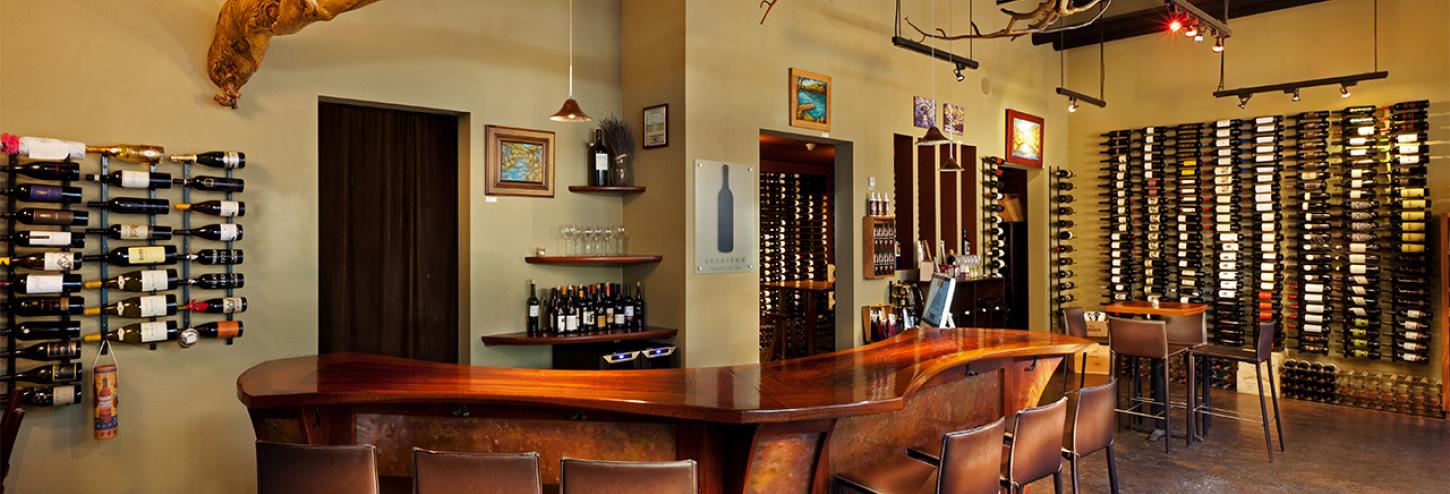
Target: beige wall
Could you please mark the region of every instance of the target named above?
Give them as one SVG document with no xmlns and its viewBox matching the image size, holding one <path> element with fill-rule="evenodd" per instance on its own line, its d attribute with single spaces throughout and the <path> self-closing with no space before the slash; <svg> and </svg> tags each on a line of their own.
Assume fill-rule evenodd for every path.
<svg viewBox="0 0 1450 494">
<path fill-rule="evenodd" d="M 869 176 L 877 179 L 877 191 L 892 191 L 892 134 L 920 135 L 911 122 L 912 96 L 930 96 L 934 77 L 938 101 L 963 105 L 967 112 L 966 144 L 976 145 L 980 156 L 1003 154 L 1005 109 L 1011 108 L 1046 117 L 1048 163 L 1061 163 L 1065 141 L 1065 101 L 1052 93 L 1059 75 L 1057 55 L 1046 47 L 1033 47 L 1027 40 L 978 42 L 974 52 L 983 69 L 968 72 L 966 82 L 956 83 L 949 66 L 939 62 L 932 77 L 927 57 L 891 46 L 893 3 L 873 0 L 790 0 L 779 4 L 763 26 L 756 2 L 687 1 L 687 134 L 691 137 L 684 165 L 699 159 L 758 164 L 758 135 L 762 129 L 819 136 L 819 132 L 788 127 L 787 72 L 793 66 L 831 76 L 834 84 L 832 138 L 854 143 L 853 195 L 835 198 L 851 206 L 853 229 L 836 231 L 838 241 L 852 243 L 854 255 L 860 256 L 860 225 Z M 692 366 L 757 361 L 758 279 L 755 273 L 686 275 L 688 348 Z M 849 277 L 856 288 L 854 305 L 885 303 L 888 281 L 864 280 L 856 259 L 853 270 L 839 270 L 838 277 Z M 1044 238 L 1033 238 L 1033 308 L 1044 308 L 1046 286 L 1040 275 L 1046 262 Z M 991 27 L 1002 21 L 991 0 L 977 0 L 978 22 Z M 928 2 L 904 2 L 903 14 L 922 24 L 930 24 Z M 956 2 L 954 28 L 965 31 L 968 17 L 965 2 Z M 851 308 L 843 319 L 859 342 L 859 309 Z M 1029 185 L 1037 197 L 1045 197 L 1045 180 L 1035 171 Z M 947 26 L 947 1 L 936 2 L 938 25 Z M 1045 308 L 1033 311 L 1032 327 L 1045 327 Z M 686 205 L 693 203 L 692 175 L 685 177 Z M 693 257 L 693 238 L 686 236 L 687 254 Z M 959 41 L 952 50 L 967 53 L 967 44 Z M 1032 206 L 1040 218 L 1046 199 Z M 693 231 L 693 214 L 686 214 L 687 231 Z M 1045 236 L 1045 227 L 1036 225 L 1037 237 Z"/>
<path fill-rule="evenodd" d="M 1432 101 L 1431 127 L 1432 157 L 1429 194 L 1437 212 L 1446 211 L 1450 201 L 1450 175 L 1441 162 L 1446 156 L 1446 113 L 1450 95 L 1450 3 L 1442 1 L 1388 0 L 1380 2 L 1379 68 L 1391 72 L 1387 80 L 1370 81 L 1353 88 L 1351 98 L 1341 99 L 1336 86 L 1304 89 L 1297 104 L 1287 94 L 1262 94 L 1253 98 L 1245 110 L 1238 109 L 1236 98 L 1212 98 L 1218 78 L 1218 56 L 1210 52 L 1207 44 L 1196 44 L 1183 38 L 1152 35 L 1109 43 L 1106 47 L 1108 110 L 1085 106 L 1070 118 L 1070 162 L 1078 173 L 1079 190 L 1075 221 L 1081 240 L 1075 243 L 1078 279 L 1077 297 L 1089 308 L 1100 305 L 1102 258 L 1096 200 L 1100 133 L 1108 130 L 1290 113 L 1423 99 Z M 1227 87 L 1236 88 L 1373 71 L 1370 0 L 1338 0 L 1235 20 L 1230 23 L 1234 35 L 1227 44 Z M 1069 81 L 1078 91 L 1094 93 L 1098 82 L 1098 47 L 1075 49 L 1069 53 Z M 1373 365 L 1379 372 L 1434 373 L 1438 366 Z"/>
<path fill-rule="evenodd" d="M 474 362 L 502 365 L 547 365 L 547 350 L 484 349 L 476 338 L 483 334 L 519 330 L 526 282 L 531 276 L 544 285 L 621 279 L 620 269 L 538 268 L 521 262 L 536 243 L 554 247 L 554 229 L 561 223 L 617 223 L 621 218 L 621 199 L 568 193 L 566 185 L 584 183 L 583 148 L 593 126 L 551 123 L 547 118 L 565 98 L 565 2 L 402 0 L 382 2 L 275 41 L 261 71 L 245 88 L 240 110 L 226 110 L 211 103 L 212 86 L 203 73 L 204 58 L 221 0 L 3 0 L 0 21 L 0 128 L 10 133 L 59 137 L 103 144 L 122 142 L 160 144 L 175 152 L 227 149 L 245 150 L 253 163 L 239 174 L 249 182 L 245 266 L 252 310 L 243 317 L 250 331 L 232 347 L 208 343 L 184 350 L 168 345 L 155 352 L 137 348 L 121 349 L 121 434 L 115 441 L 92 441 L 86 406 L 34 411 L 25 421 L 7 488 L 26 493 L 93 492 L 253 492 L 254 475 L 250 423 L 235 395 L 234 380 L 244 369 L 265 360 L 316 352 L 317 256 L 317 188 L 316 106 L 321 95 L 467 113 L 466 223 L 470 314 L 466 351 Z M 487 123 L 558 131 L 556 199 L 501 198 L 492 204 L 482 202 L 482 131 Z M 577 94 L 586 111 L 598 118 L 619 110 L 619 2 L 586 1 L 577 3 Z"/>
</svg>

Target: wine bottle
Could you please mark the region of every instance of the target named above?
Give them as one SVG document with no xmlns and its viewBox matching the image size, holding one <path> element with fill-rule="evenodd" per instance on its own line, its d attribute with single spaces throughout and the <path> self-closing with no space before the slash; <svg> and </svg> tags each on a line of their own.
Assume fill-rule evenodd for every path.
<svg viewBox="0 0 1450 494">
<path fill-rule="evenodd" d="M 206 176 L 198 176 L 188 179 L 174 179 L 172 183 L 188 187 L 196 190 L 218 192 L 243 192 L 245 187 L 245 180 L 237 178 Z"/>
<path fill-rule="evenodd" d="M 9 351 L 0 351 L 0 358 L 9 357 L 39 361 L 50 361 L 74 359 L 79 357 L 81 352 L 79 340 L 70 340 L 68 341 L 49 341 Z"/>
<path fill-rule="evenodd" d="M 77 362 L 70 363 L 57 363 L 29 369 L 10 375 L 0 376 L 0 382 L 13 382 L 22 381 L 45 385 L 73 383 L 81 379 L 81 363 Z"/>
<path fill-rule="evenodd" d="M 21 341 L 52 340 L 58 340 L 76 338 L 80 337 L 80 321 L 23 321 L 10 328 L 0 329 L 0 337 L 12 336 Z"/>
<path fill-rule="evenodd" d="M 123 266 L 139 266 L 163 264 L 175 264 L 177 260 L 177 251 L 174 245 L 157 245 L 155 246 L 143 246 L 123 247 L 114 249 L 109 253 L 103 256 L 85 256 L 90 260 L 108 260 L 112 265 Z"/>
<path fill-rule="evenodd" d="M 106 183 L 117 187 L 137 189 L 169 189 L 172 185 L 172 179 L 170 173 L 124 170 L 118 170 L 105 175 L 99 175 L 91 174 L 85 175 L 85 180 L 100 183 Z"/>
<path fill-rule="evenodd" d="M 242 225 L 231 223 L 225 223 L 221 224 L 210 224 L 198 228 L 187 230 L 174 230 L 177 235 L 190 235 L 210 240 L 227 242 L 232 241 L 241 240 L 244 234 Z"/>
<path fill-rule="evenodd" d="M 230 314 L 243 312 L 247 310 L 248 305 L 246 297 L 222 297 L 203 300 L 193 300 L 186 304 L 186 309 L 192 311 L 199 312 L 223 314 Z"/>
<path fill-rule="evenodd" d="M 128 298 L 103 307 L 91 307 L 85 309 L 84 314 L 90 316 L 105 314 L 129 318 L 147 318 L 174 315 L 177 310 L 177 303 L 175 294 L 166 294 L 164 295 L 152 295 Z"/>
<path fill-rule="evenodd" d="M 170 240 L 173 235 L 173 227 L 167 226 L 140 224 L 113 224 L 106 228 L 88 228 L 85 233 L 103 235 L 116 240 Z"/>
<path fill-rule="evenodd" d="M 55 181 L 74 181 L 80 179 L 79 167 L 78 163 L 64 162 L 32 162 L 4 168 L 3 170 L 10 173 L 16 173 L 40 180 Z"/>
<path fill-rule="evenodd" d="M 131 344 L 143 344 L 177 340 L 180 336 L 177 323 L 173 321 L 152 321 L 128 324 L 114 331 L 108 332 L 104 336 L 100 333 L 87 334 L 83 340 L 88 343 L 99 343 L 103 338 L 110 341 Z"/>
<path fill-rule="evenodd" d="M 244 332 L 244 324 L 240 321 L 216 321 L 198 325 L 193 328 L 201 337 L 223 339 L 241 337 Z"/>
<path fill-rule="evenodd" d="M 173 163 L 184 164 L 194 164 L 225 169 L 240 169 L 246 167 L 246 155 L 242 152 L 225 152 L 213 151 L 196 154 L 189 154 L 171 155 L 168 160 Z"/>
<path fill-rule="evenodd" d="M 540 319 L 540 302 L 537 297 L 536 288 L 534 281 L 530 280 L 529 285 L 528 298 L 526 303 L 527 307 L 526 318 L 527 332 L 530 334 L 540 334 L 540 329 L 539 325 Z"/>
<path fill-rule="evenodd" d="M 79 403 L 82 398 L 82 387 L 71 384 L 46 387 L 29 387 L 19 388 L 22 390 L 19 399 L 20 405 L 35 407 L 58 407 Z M 5 399 L 0 399 L 0 403 L 4 403 Z"/>
<path fill-rule="evenodd" d="M 185 256 L 186 259 L 205 265 L 239 265 L 243 263 L 244 259 L 244 253 L 242 249 L 203 249 L 193 254 L 189 254 Z"/>
<path fill-rule="evenodd" d="M 636 282 L 634 303 L 635 329 L 644 329 L 647 323 L 646 304 L 646 300 L 644 291 L 640 282 Z"/>
<path fill-rule="evenodd" d="M 607 147 L 604 142 L 603 133 L 603 129 L 594 129 L 594 138 L 589 147 L 588 180 L 590 186 L 608 186 L 608 173 L 610 161 Z"/>
<path fill-rule="evenodd" d="M 7 310 L 16 315 L 25 317 L 63 315 L 67 314 L 76 315 L 82 314 L 84 310 L 84 298 L 75 296 L 59 296 L 57 297 L 39 297 L 23 298 L 0 301 L 0 310 Z"/>
<path fill-rule="evenodd" d="M 82 189 L 78 187 L 69 187 L 35 184 L 20 184 L 8 190 L 0 190 L 0 195 L 10 196 L 20 201 L 59 203 L 76 203 L 82 201 Z"/>
<path fill-rule="evenodd" d="M 187 281 L 187 284 L 204 289 L 232 289 L 244 287 L 245 283 L 244 273 L 211 273 L 204 274 Z"/>
<path fill-rule="evenodd" d="M 147 270 L 135 271 L 118 275 L 108 280 L 87 281 L 83 286 L 88 289 L 108 288 L 131 292 L 152 292 L 172 290 L 178 286 L 178 272 L 173 269 L 162 269 L 160 270 Z"/>
<path fill-rule="evenodd" d="M 55 275 L 45 274 L 24 274 L 8 280 L 0 280 L 0 288 L 14 288 L 16 292 L 27 294 L 48 294 L 78 291 L 81 287 L 80 275 L 76 274 Z"/>
<path fill-rule="evenodd" d="M 183 211 L 189 211 L 221 217 L 235 217 L 244 216 L 246 212 L 246 207 L 245 202 L 239 201 L 212 200 L 189 204 L 176 204 L 175 209 Z"/>
<path fill-rule="evenodd" d="M 89 207 L 108 210 L 113 213 L 126 214 L 159 215 L 168 214 L 170 209 L 169 202 L 165 199 L 156 199 L 129 197 L 118 197 L 105 201 L 91 201 L 87 203 Z"/>
<path fill-rule="evenodd" d="M 164 147 L 149 145 L 137 145 L 119 144 L 107 146 L 86 146 L 87 152 L 125 161 L 148 164 L 158 163 L 165 155 Z"/>
</svg>

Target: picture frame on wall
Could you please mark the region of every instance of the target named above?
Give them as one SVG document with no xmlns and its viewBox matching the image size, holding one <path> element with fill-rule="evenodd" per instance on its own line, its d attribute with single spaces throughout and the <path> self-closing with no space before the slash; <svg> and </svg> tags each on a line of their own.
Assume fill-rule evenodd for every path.
<svg viewBox="0 0 1450 494">
<path fill-rule="evenodd" d="M 1006 159 L 1008 163 L 1037 168 L 1042 167 L 1044 152 L 1044 120 L 1040 117 L 1035 116 L 1019 111 L 1008 109 L 1006 113 Z"/>
<path fill-rule="evenodd" d="M 555 133 L 550 131 L 487 125 L 485 129 L 486 154 L 485 159 L 486 176 L 485 195 L 501 196 L 554 197 L 555 161 Z"/>
<path fill-rule="evenodd" d="M 829 132 L 831 127 L 831 94 L 833 90 L 830 76 L 791 67 L 789 81 L 789 94 L 790 126 Z"/>
<path fill-rule="evenodd" d="M 668 118 L 668 104 L 662 104 L 643 108 L 642 113 L 642 147 L 646 149 L 666 147 L 669 145 Z"/>
</svg>

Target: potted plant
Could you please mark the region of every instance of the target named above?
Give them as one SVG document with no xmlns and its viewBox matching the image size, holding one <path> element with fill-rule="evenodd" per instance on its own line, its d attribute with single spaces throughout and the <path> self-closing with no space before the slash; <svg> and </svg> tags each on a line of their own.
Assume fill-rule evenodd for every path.
<svg viewBox="0 0 1450 494">
<path fill-rule="evenodd" d="M 628 125 L 623 119 L 611 114 L 600 121 L 600 127 L 603 133 L 603 139 L 612 156 L 612 164 L 609 173 L 610 186 L 632 186 L 632 175 L 629 171 L 628 161 L 634 150 L 634 138 Z"/>
</svg>

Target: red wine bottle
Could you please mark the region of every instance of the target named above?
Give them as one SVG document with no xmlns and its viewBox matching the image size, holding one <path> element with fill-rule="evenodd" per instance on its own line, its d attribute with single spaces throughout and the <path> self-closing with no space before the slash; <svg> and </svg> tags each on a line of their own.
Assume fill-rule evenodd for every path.
<svg viewBox="0 0 1450 494">
<path fill-rule="evenodd" d="M 21 381 L 39 384 L 61 384 L 79 381 L 81 377 L 81 365 L 78 361 L 67 364 L 58 363 L 29 369 L 10 375 L 0 376 L 0 382 L 16 382 Z"/>
<path fill-rule="evenodd" d="M 8 311 L 18 316 L 26 317 L 64 315 L 81 315 L 84 311 L 84 298 L 76 296 L 58 296 L 56 297 L 38 297 L 22 298 L 0 301 L 0 311 Z"/>
<path fill-rule="evenodd" d="M 13 336 L 18 340 L 26 341 L 71 339 L 80 337 L 80 322 L 76 320 L 70 321 L 27 321 L 18 323 L 13 327 L 0 329 L 0 337 Z"/>
<path fill-rule="evenodd" d="M 243 179 L 222 177 L 206 176 L 198 176 L 190 179 L 174 179 L 173 183 L 191 188 L 196 190 L 218 192 L 244 192 L 245 182 Z"/>
<path fill-rule="evenodd" d="M 241 152 L 224 152 L 214 151 L 196 154 L 170 155 L 170 162 L 181 164 L 194 164 L 225 169 L 238 169 L 246 167 L 246 154 Z"/>
<path fill-rule="evenodd" d="M 219 241 L 233 241 L 242 239 L 244 232 L 242 225 L 231 223 L 226 223 L 222 224 L 212 224 L 189 230 L 174 230 L 177 235 L 190 235 L 210 240 Z"/>
<path fill-rule="evenodd" d="M 117 187 L 137 189 L 169 189 L 172 185 L 172 179 L 170 173 L 124 170 L 111 172 L 107 175 L 97 175 L 89 174 L 84 177 L 87 181 L 106 183 Z"/>
<path fill-rule="evenodd" d="M 59 203 L 79 203 L 82 199 L 82 189 L 78 187 L 67 187 L 37 184 L 20 184 L 9 190 L 0 190 L 0 195 L 9 196 L 21 201 Z"/>
<path fill-rule="evenodd" d="M 59 407 L 79 403 L 82 398 L 82 387 L 72 384 L 47 387 L 22 387 L 19 401 L 21 406 L 42 407 Z M 0 403 L 4 403 L 5 399 L 0 399 Z"/>
<path fill-rule="evenodd" d="M 185 305 L 188 310 L 199 312 L 222 314 L 229 314 L 238 313 L 246 311 L 248 305 L 246 297 L 222 297 L 203 300 L 194 300 Z"/>
<path fill-rule="evenodd" d="M 105 201 L 94 201 L 88 202 L 88 206 L 94 208 L 107 209 L 113 213 L 155 215 L 168 214 L 170 210 L 169 202 L 165 199 L 157 199 L 126 197 L 118 197 Z"/>
<path fill-rule="evenodd" d="M 140 224 L 113 224 L 106 228 L 88 228 L 85 233 L 92 234 L 105 235 L 111 239 L 122 240 L 170 240 L 173 235 L 173 227 L 167 226 Z"/>
<path fill-rule="evenodd" d="M 243 263 L 244 259 L 244 252 L 240 249 L 204 249 L 192 254 L 188 254 L 185 259 L 206 265 L 238 265 Z"/>
<path fill-rule="evenodd" d="M 17 231 L 4 236 L 4 239 L 22 247 L 70 247 L 81 248 L 85 247 L 85 239 L 83 235 L 77 233 L 58 231 Z"/>
<path fill-rule="evenodd" d="M 18 222 L 30 225 L 84 226 L 88 223 L 89 213 L 84 211 L 74 211 L 58 209 L 28 208 L 23 208 L 12 213 L 0 213 L 0 218 L 15 218 Z"/>
<path fill-rule="evenodd" d="M 16 173 L 40 180 L 57 181 L 75 181 L 80 179 L 79 164 L 70 162 L 33 162 L 1 169 L 10 173 Z"/>
<path fill-rule="evenodd" d="M 70 340 L 68 341 L 50 341 L 16 349 L 12 351 L 0 351 L 0 358 L 9 357 L 39 361 L 53 361 L 79 358 L 81 352 L 79 340 Z"/>
<path fill-rule="evenodd" d="M 176 210 L 189 211 L 216 216 L 225 217 L 233 217 L 244 216 L 246 212 L 246 207 L 245 202 L 236 201 L 211 200 L 190 204 L 179 204 L 175 205 Z"/>
<path fill-rule="evenodd" d="M 210 273 L 198 276 L 195 278 L 187 281 L 188 284 L 204 289 L 232 289 L 245 287 L 245 279 L 243 273 Z"/>
</svg>

